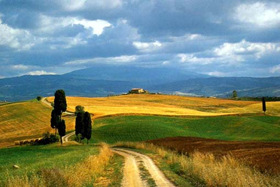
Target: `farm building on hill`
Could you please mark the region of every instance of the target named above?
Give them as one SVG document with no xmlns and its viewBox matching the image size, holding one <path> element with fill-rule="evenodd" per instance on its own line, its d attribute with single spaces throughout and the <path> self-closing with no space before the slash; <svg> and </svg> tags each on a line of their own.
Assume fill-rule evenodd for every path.
<svg viewBox="0 0 280 187">
<path fill-rule="evenodd" d="M 141 88 L 134 88 L 130 90 L 129 93 L 130 94 L 139 94 L 148 93 L 148 91 Z"/>
</svg>

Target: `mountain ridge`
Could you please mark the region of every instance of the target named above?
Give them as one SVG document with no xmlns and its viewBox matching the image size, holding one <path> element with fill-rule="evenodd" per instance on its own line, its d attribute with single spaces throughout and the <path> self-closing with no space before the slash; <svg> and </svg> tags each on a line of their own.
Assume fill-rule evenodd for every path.
<svg viewBox="0 0 280 187">
<path fill-rule="evenodd" d="M 229 97 L 233 90 L 237 90 L 240 97 L 246 96 L 250 96 L 254 97 L 259 96 L 280 96 L 280 77 L 267 77 L 263 78 L 245 77 L 213 77 L 201 74 L 185 71 L 180 69 L 164 67 L 160 68 L 154 67 L 150 68 L 130 66 L 123 66 L 97 65 L 94 67 L 75 71 L 61 75 L 45 75 L 35 76 L 27 75 L 19 77 L 0 79 L 0 101 L 16 101 L 32 99 L 38 96 L 52 96 L 57 89 L 64 89 L 67 95 L 75 96 L 96 97 L 121 94 L 126 93 L 132 88 L 136 87 L 140 87 L 153 92 L 160 92 L 166 94 L 173 94 L 199 96 Z"/>
</svg>

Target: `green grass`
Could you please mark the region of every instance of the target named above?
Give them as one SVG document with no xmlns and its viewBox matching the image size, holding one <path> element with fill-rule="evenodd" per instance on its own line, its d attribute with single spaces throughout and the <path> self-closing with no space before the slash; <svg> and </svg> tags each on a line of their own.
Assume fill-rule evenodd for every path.
<svg viewBox="0 0 280 187">
<path fill-rule="evenodd" d="M 280 133 L 280 118 L 272 116 L 230 116 L 214 117 L 192 118 L 169 117 L 155 116 L 121 116 L 115 117 L 96 119 L 93 127 L 92 142 L 101 141 L 109 143 L 115 143 L 119 141 L 142 141 L 166 137 L 185 136 L 189 136 L 211 138 L 225 140 L 248 141 L 280 141 L 279 131 Z"/>
<path fill-rule="evenodd" d="M 2 182 L 6 179 L 8 172 L 10 176 L 21 176 L 25 174 L 29 175 L 38 171 L 43 168 L 56 168 L 63 169 L 79 162 L 80 162 L 87 157 L 96 154 L 100 151 L 98 147 L 89 146 L 85 145 L 81 146 L 77 145 L 67 146 L 61 146 L 58 144 L 51 144 L 53 145 L 37 146 L 29 146 L 10 148 L 1 149 L 0 160 L 0 187 Z M 21 169 L 14 169 L 13 166 L 14 164 L 18 165 Z"/>
</svg>

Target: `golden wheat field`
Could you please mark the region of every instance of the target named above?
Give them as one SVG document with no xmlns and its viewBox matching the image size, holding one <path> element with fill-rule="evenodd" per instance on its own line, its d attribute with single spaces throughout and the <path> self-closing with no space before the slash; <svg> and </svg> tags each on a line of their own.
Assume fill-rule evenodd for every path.
<svg viewBox="0 0 280 187">
<path fill-rule="evenodd" d="M 52 132 L 54 131 L 50 126 L 51 107 L 46 106 L 42 103 L 34 100 L 35 101 L 29 101 L 9 104 L 0 106 L 0 114 L 1 112 L 0 121 L 0 134 L 1 132 L 0 141 L 0 147 L 4 147 L 14 145 L 14 142 L 20 140 L 28 140 L 34 138 L 42 137 L 42 133 L 44 133 L 48 131 Z M 67 126 L 67 130 L 74 130 L 74 117 L 63 117 L 66 121 Z"/>
<path fill-rule="evenodd" d="M 187 97 L 166 95 L 153 95 L 149 94 L 145 95 L 138 95 L 127 95 L 108 97 L 97 98 L 77 97 L 67 97 L 68 111 L 74 111 L 76 106 L 80 105 L 84 106 L 86 111 L 94 114 L 94 118 L 111 115 L 125 115 L 129 114 L 144 115 L 157 115 L 180 116 L 214 116 L 225 115 L 248 114 L 262 114 L 262 106 L 261 102 L 249 101 L 238 101 L 226 99 L 206 98 Z M 13 145 L 15 141 L 22 140 L 27 140 L 32 138 L 41 137 L 42 133 L 47 131 L 54 132 L 50 127 L 50 120 L 51 108 L 40 102 L 34 100 L 30 101 L 9 104 L 0 106 L 0 110 L 1 114 L 0 119 L 0 131 L 1 135 L 0 140 L 0 147 L 3 147 Z M 280 115 L 280 102 L 267 102 L 267 115 Z M 75 129 L 75 116 L 62 116 L 66 121 L 67 127 L 67 131 Z M 52 102 L 54 98 L 49 96 L 48 101 Z"/>
<path fill-rule="evenodd" d="M 227 99 L 207 98 L 189 97 L 165 95 L 159 95 L 143 94 L 141 95 L 134 94 L 130 95 L 126 95 L 100 98 L 77 97 L 67 97 L 68 111 L 74 111 L 76 106 L 80 105 L 84 106 L 86 111 L 93 113 L 95 118 L 102 116 L 114 115 L 131 114 L 143 114 L 178 116 L 214 116 L 225 115 L 248 114 L 258 114 L 262 113 L 262 106 L 261 102 L 251 101 L 239 101 Z M 267 115 L 280 115 L 280 102 L 267 102 Z M 49 97 L 48 101 L 53 103 L 53 97 Z"/>
</svg>

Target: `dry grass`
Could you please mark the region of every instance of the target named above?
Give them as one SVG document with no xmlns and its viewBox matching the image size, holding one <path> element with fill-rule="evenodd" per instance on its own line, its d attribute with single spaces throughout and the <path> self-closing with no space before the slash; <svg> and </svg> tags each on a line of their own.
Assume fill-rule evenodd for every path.
<svg viewBox="0 0 280 187">
<path fill-rule="evenodd" d="M 68 110 L 73 111 L 77 105 L 83 105 L 87 111 L 93 113 L 97 117 L 109 115 L 130 114 L 144 114 L 160 115 L 183 116 L 209 116 L 228 115 L 241 114 L 256 113 L 260 114 L 262 111 L 261 102 L 249 101 L 238 101 L 226 99 L 206 98 L 187 97 L 166 95 L 138 95 L 134 94 L 132 95 L 128 95 L 109 97 L 98 98 L 76 97 L 67 97 Z M 272 115 L 277 114 L 279 115 L 280 109 L 280 102 L 267 102 L 267 113 Z M 53 96 L 47 99 L 53 102 Z"/>
<path fill-rule="evenodd" d="M 83 186 L 81 185 L 89 183 L 95 179 L 95 180 L 103 173 L 105 168 L 109 163 L 109 162 L 113 155 L 113 153 L 110 149 L 110 147 L 106 144 L 102 144 L 102 147 L 98 156 L 92 156 L 87 159 L 83 162 L 76 165 L 72 168 L 68 169 L 68 172 L 66 172 L 65 177 L 67 179 L 67 183 L 69 187 L 73 186 L 74 187 Z"/>
<path fill-rule="evenodd" d="M 41 137 L 43 133 L 48 132 L 55 132 L 50 126 L 50 122 L 51 108 L 44 105 L 40 102 L 36 101 L 25 101 L 27 102 L 13 103 L 9 104 L 0 106 L 0 114 L 1 112 L 0 121 L 0 147 L 4 147 L 8 146 L 13 145 L 15 141 L 37 138 Z M 76 127 L 74 127 L 75 117 L 63 117 L 66 121 L 67 126 L 67 130 L 72 130 Z"/>
<path fill-rule="evenodd" d="M 0 142 L 0 147 L 14 144 L 14 141 L 32 138 L 36 138 L 41 136 L 43 132 L 50 131 L 51 127 L 45 124 L 50 124 L 49 119 L 50 109 L 44 106 L 38 102 L 33 102 L 27 101 L 29 102 L 16 103 L 0 106 L 0 114 L 1 112 L 0 121 L 0 135 L 1 133 Z"/>
<path fill-rule="evenodd" d="M 153 157 L 158 161 L 166 163 L 171 167 L 175 168 L 175 172 L 179 173 L 183 176 L 187 176 L 200 181 L 208 186 L 221 186 L 236 187 L 240 186 L 244 187 L 251 186 L 257 187 L 268 186 L 279 186 L 280 182 L 280 176 L 272 176 L 265 174 L 263 174 L 243 164 L 239 161 L 235 160 L 232 156 L 228 155 L 223 157 L 219 159 L 216 159 L 213 154 L 204 154 L 197 152 L 188 157 L 184 155 L 179 155 L 173 152 L 168 151 L 162 148 L 155 146 L 151 144 L 139 143 L 120 143 L 116 146 L 134 147 L 133 148 L 148 150 L 155 152 L 158 156 Z"/>
<path fill-rule="evenodd" d="M 5 185 L 7 187 L 13 187 L 17 186 L 26 187 L 78 187 L 86 185 L 93 185 L 94 181 L 99 179 L 99 176 L 104 175 L 105 169 L 113 155 L 110 148 L 107 144 L 102 144 L 99 155 L 90 156 L 85 160 L 75 165 L 65 169 L 61 170 L 56 168 L 48 169 L 42 169 L 36 174 L 31 175 L 33 176 L 28 177 L 25 175 L 21 177 L 9 177 Z"/>
</svg>

